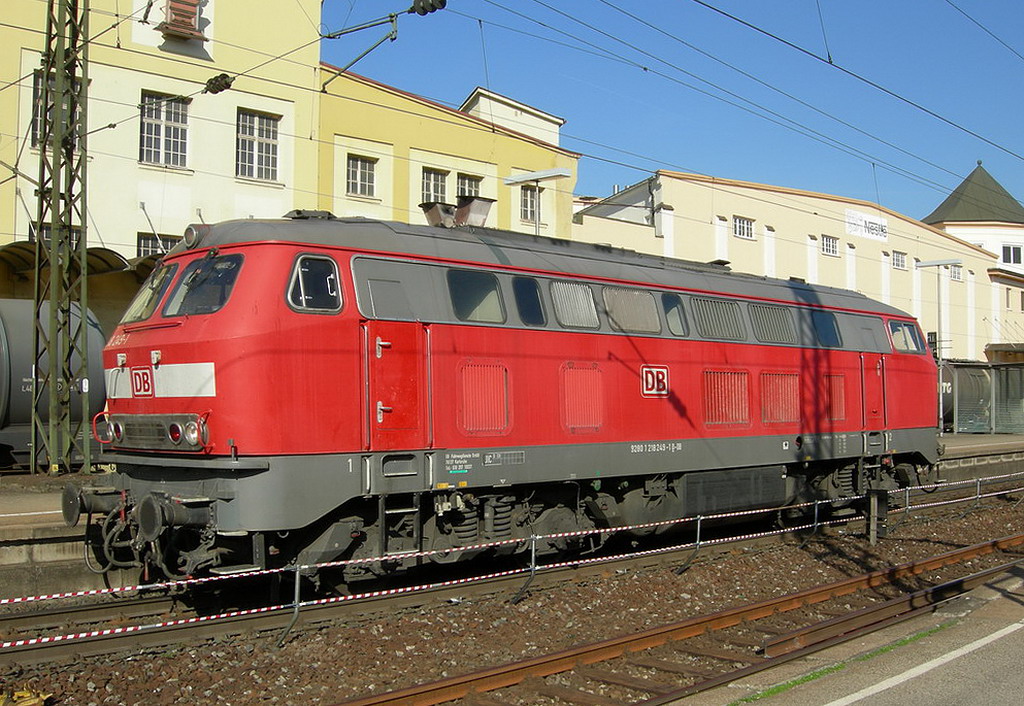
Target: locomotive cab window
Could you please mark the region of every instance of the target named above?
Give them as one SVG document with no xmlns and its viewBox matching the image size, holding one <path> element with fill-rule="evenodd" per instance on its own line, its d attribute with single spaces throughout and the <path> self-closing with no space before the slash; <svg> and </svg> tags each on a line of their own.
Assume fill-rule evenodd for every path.
<svg viewBox="0 0 1024 706">
<path fill-rule="evenodd" d="M 337 266 L 332 258 L 318 256 L 300 256 L 296 262 L 291 278 L 288 293 L 288 303 L 295 309 L 303 311 L 334 312 L 340 310 L 342 303 Z"/>
<path fill-rule="evenodd" d="M 136 295 L 122 317 L 120 324 L 126 324 L 140 322 L 148 319 L 155 311 L 174 276 L 177 269 L 177 264 L 162 265 L 153 270 L 142 287 Z"/>
<path fill-rule="evenodd" d="M 592 291 L 589 286 L 581 283 L 558 280 L 551 282 L 550 290 L 557 320 L 563 326 L 569 328 L 576 328 L 597 329 L 600 324 Z"/>
<path fill-rule="evenodd" d="M 679 336 L 684 336 L 688 335 L 688 327 L 681 297 L 675 294 L 667 293 L 662 293 L 661 297 L 663 310 L 667 321 L 668 327 L 672 334 Z"/>
<path fill-rule="evenodd" d="M 502 300 L 497 278 L 491 273 L 472 270 L 449 270 L 446 275 L 452 304 L 456 317 L 463 321 L 490 323 L 504 323 L 506 319 Z"/>
<path fill-rule="evenodd" d="M 831 312 L 814 310 L 811 314 L 811 319 L 818 343 L 823 347 L 832 348 L 838 348 L 843 346 L 842 339 L 835 315 Z"/>
<path fill-rule="evenodd" d="M 639 290 L 616 287 L 603 287 L 602 294 L 607 315 L 611 325 L 614 330 L 633 333 L 660 333 L 661 326 L 653 296 L 648 292 Z"/>
<path fill-rule="evenodd" d="M 889 325 L 893 346 L 896 351 L 911 353 L 924 353 L 926 349 L 917 326 L 910 322 L 894 321 L 890 321 Z"/>
<path fill-rule="evenodd" d="M 241 267 L 243 258 L 240 254 L 216 256 L 216 248 L 208 252 L 206 256 L 193 261 L 186 266 L 164 309 L 164 316 L 200 315 L 213 313 L 219 310 L 227 303 Z"/>
<path fill-rule="evenodd" d="M 546 317 L 543 306 L 539 285 L 536 279 L 528 277 L 513 277 L 512 285 L 518 313 L 523 324 L 530 326 L 540 327 L 546 325 Z"/>
</svg>

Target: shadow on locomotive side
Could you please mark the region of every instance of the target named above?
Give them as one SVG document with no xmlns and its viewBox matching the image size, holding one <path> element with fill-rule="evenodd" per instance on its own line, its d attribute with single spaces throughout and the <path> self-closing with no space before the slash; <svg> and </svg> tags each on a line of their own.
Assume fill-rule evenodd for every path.
<svg viewBox="0 0 1024 706">
<path fill-rule="evenodd" d="M 489 229 L 467 221 L 461 208 L 451 227 L 408 225 L 298 211 L 281 220 L 250 220 L 195 226 L 152 274 L 117 326 L 103 353 L 109 435 L 101 461 L 117 465 L 113 487 L 67 491 L 64 516 L 72 524 L 89 512 L 86 535 L 99 571 L 148 565 L 171 577 L 378 557 L 382 560 L 344 566 L 345 582 L 395 573 L 425 562 L 529 551 L 531 537 L 820 499 L 848 499 L 872 488 L 894 488 L 912 482 L 936 460 L 935 364 L 912 317 L 855 292 L 733 273 L 726 268 Z M 537 554 L 593 551 L 603 539 L 598 535 L 544 539 Z M 504 540 L 501 548 L 419 556 Z"/>
</svg>

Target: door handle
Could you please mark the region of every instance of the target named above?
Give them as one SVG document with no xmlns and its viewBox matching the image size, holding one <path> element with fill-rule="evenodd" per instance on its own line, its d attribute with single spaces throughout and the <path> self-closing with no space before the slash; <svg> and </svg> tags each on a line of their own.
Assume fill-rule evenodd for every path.
<svg viewBox="0 0 1024 706">
<path fill-rule="evenodd" d="M 375 342 L 375 353 L 377 358 L 379 359 L 382 357 L 383 349 L 392 347 L 392 344 L 390 341 L 386 341 L 382 339 L 378 336 Z"/>
<path fill-rule="evenodd" d="M 393 407 L 384 406 L 382 402 L 378 400 L 376 404 L 376 415 L 378 423 L 382 423 L 384 418 L 384 413 L 389 413 L 393 411 Z"/>
</svg>

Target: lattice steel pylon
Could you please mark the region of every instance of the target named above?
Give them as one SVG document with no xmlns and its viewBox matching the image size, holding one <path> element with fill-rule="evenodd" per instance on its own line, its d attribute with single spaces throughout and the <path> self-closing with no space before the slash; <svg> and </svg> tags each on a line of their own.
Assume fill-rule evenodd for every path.
<svg viewBox="0 0 1024 706">
<path fill-rule="evenodd" d="M 71 470 L 77 463 L 88 469 L 90 463 L 88 381 L 86 252 L 87 244 L 86 187 L 88 0 L 48 0 L 46 34 L 39 85 L 41 96 L 37 108 L 40 157 L 37 217 L 34 226 L 36 263 L 34 291 L 35 313 L 33 385 L 32 465 L 35 470 L 43 460 L 51 473 Z"/>
</svg>

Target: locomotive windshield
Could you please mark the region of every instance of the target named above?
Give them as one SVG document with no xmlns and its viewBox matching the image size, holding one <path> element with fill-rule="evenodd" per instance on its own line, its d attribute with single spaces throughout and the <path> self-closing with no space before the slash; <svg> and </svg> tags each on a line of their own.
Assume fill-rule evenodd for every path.
<svg viewBox="0 0 1024 706">
<path fill-rule="evenodd" d="M 206 314 L 216 312 L 226 304 L 237 278 L 242 262 L 242 255 L 238 254 L 218 256 L 215 249 L 208 252 L 206 256 L 192 262 L 185 268 L 164 309 L 164 316 L 176 316 Z"/>
<path fill-rule="evenodd" d="M 122 324 L 128 324 L 146 320 L 152 315 L 163 296 L 177 268 L 176 264 L 159 266 L 151 272 L 145 283 L 136 295 L 127 309 L 120 322 Z"/>
</svg>

